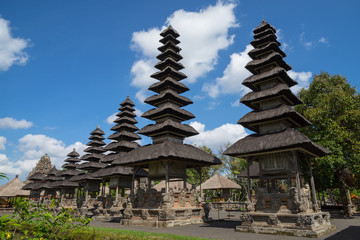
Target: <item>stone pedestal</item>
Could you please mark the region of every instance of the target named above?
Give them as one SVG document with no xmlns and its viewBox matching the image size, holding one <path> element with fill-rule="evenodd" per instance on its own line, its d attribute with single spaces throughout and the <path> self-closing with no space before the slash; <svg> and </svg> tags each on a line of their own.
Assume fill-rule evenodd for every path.
<svg viewBox="0 0 360 240">
<path fill-rule="evenodd" d="M 245 213 L 240 216 L 240 220 L 242 221 L 241 225 L 236 227 L 236 231 L 244 232 L 248 232 L 270 234 L 291 235 L 295 236 L 310 237 L 319 237 L 336 229 L 336 227 L 330 223 L 330 214 L 327 212 L 305 213 L 292 214 L 270 213 Z"/>
</svg>

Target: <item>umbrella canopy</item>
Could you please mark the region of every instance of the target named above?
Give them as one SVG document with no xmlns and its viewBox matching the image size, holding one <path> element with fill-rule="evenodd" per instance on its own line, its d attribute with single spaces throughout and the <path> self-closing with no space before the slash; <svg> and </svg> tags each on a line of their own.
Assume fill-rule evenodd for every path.
<svg viewBox="0 0 360 240">
<path fill-rule="evenodd" d="M 28 196 L 30 195 L 30 191 L 20 189 L 25 185 L 18 177 L 18 175 L 16 175 L 16 177 L 9 182 L 5 184 L 0 187 L 0 197 L 7 197 L 24 196 Z"/>
<path fill-rule="evenodd" d="M 241 186 L 237 184 L 223 176 L 218 173 L 215 174 L 215 175 L 206 181 L 202 184 L 201 185 L 201 189 L 205 190 L 224 189 L 240 189 L 241 187 Z M 197 189 L 200 189 L 200 186 L 198 186 Z"/>
</svg>

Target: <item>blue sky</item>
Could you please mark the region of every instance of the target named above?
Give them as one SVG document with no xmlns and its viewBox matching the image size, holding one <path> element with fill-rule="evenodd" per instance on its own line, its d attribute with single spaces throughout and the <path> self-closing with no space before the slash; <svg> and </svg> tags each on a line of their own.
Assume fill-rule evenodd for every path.
<svg viewBox="0 0 360 240">
<path fill-rule="evenodd" d="M 111 120 L 120 103 L 128 96 L 135 102 L 138 115 L 149 110 L 151 106 L 143 103 L 143 99 L 153 94 L 145 89 L 154 81 L 148 76 L 156 71 L 153 66 L 157 61 L 159 32 L 170 23 L 180 34 L 184 71 L 189 77 L 184 82 L 191 90 L 183 95 L 193 100 L 195 104 L 185 107 L 197 117 L 187 122 L 196 128 L 201 134 L 186 141 L 191 144 L 206 145 L 216 150 L 225 143 L 232 142 L 251 133 L 235 123 L 251 109 L 237 102 L 248 90 L 241 85 L 242 80 L 251 74 L 243 67 L 250 60 L 246 53 L 252 48 L 248 46 L 252 38 L 252 31 L 264 18 L 278 30 L 278 37 L 287 56 L 285 60 L 293 69 L 289 74 L 300 83 L 293 91 L 307 86 L 314 75 L 322 71 L 344 75 L 353 86 L 358 86 L 359 72 L 356 67 L 360 53 L 358 45 L 359 34 L 356 25 L 360 4 L 356 1 L 215 1 L 122 1 L 22 1 L 2 0 L 0 6 L 0 171 L 8 174 L 10 179 L 18 173 L 23 181 L 42 155 L 48 153 L 55 166 L 60 167 L 67 154 L 75 146 L 81 153 L 88 140 L 89 134 L 98 124 L 108 137 L 111 133 Z M 138 117 L 140 128 L 152 122 Z M 147 144 L 151 141 L 143 136 L 142 144 Z"/>
</svg>

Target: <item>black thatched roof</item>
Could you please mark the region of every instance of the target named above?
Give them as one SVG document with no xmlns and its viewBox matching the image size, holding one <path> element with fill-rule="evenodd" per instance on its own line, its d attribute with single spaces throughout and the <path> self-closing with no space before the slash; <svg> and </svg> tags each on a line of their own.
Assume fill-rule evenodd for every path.
<svg viewBox="0 0 360 240">
<path fill-rule="evenodd" d="M 133 168 L 129 167 L 119 166 L 109 166 L 107 167 L 99 170 L 93 174 L 93 177 L 102 178 L 107 178 L 117 176 L 127 176 L 132 177 L 133 173 Z M 137 178 L 138 177 L 147 177 L 148 173 L 145 170 L 141 169 L 136 173 Z"/>
<path fill-rule="evenodd" d="M 253 47 L 257 48 L 265 43 L 269 42 L 273 42 L 277 44 L 279 46 L 281 45 L 280 42 L 279 42 L 276 40 L 277 38 L 275 34 L 271 33 L 272 34 L 268 34 L 260 38 L 255 39 L 250 43 Z"/>
<path fill-rule="evenodd" d="M 160 33 L 160 36 L 165 37 L 169 35 L 174 36 L 172 37 L 176 38 L 180 36 L 178 32 L 171 26 L 173 25 L 170 25 Z"/>
<path fill-rule="evenodd" d="M 173 59 L 169 57 L 162 61 L 157 63 L 154 67 L 160 70 L 162 70 L 166 68 L 166 66 L 170 66 L 176 70 L 178 71 L 182 69 L 184 69 L 184 67 L 181 63 L 177 62 Z M 169 44 L 166 45 L 173 46 L 175 46 L 169 43 Z"/>
<path fill-rule="evenodd" d="M 256 27 L 253 31 L 254 34 L 257 34 L 261 32 L 266 31 L 266 29 L 270 28 L 273 32 L 276 32 L 275 28 L 267 22 L 263 20 L 260 25 Z"/>
<path fill-rule="evenodd" d="M 44 180 L 45 181 L 53 182 L 56 181 L 62 180 L 62 177 L 59 176 L 49 175 L 45 177 Z"/>
<path fill-rule="evenodd" d="M 301 133 L 295 130 L 289 128 L 282 131 L 278 132 L 263 134 L 255 134 L 249 135 L 244 138 L 239 140 L 229 147 L 224 153 L 229 156 L 244 157 L 256 154 L 267 154 L 275 151 L 290 150 L 297 150 L 305 152 L 305 154 L 314 157 L 322 157 L 331 153 L 327 149 L 320 146 L 312 142 L 308 137 Z"/>
<path fill-rule="evenodd" d="M 270 51 L 277 52 L 283 56 L 284 57 L 286 57 L 286 54 L 280 49 L 278 44 L 274 42 L 270 42 L 265 45 L 259 48 L 255 48 L 250 51 L 249 51 L 248 55 L 253 59 L 256 59 L 258 56 L 266 54 L 270 52 Z"/>
<path fill-rule="evenodd" d="M 155 57 L 161 61 L 165 61 L 168 58 L 170 58 L 176 61 L 176 62 L 181 60 L 182 58 L 182 56 L 176 52 L 171 48 L 169 48 L 159 54 Z M 176 68 L 178 68 L 177 65 Z"/>
<path fill-rule="evenodd" d="M 165 37 L 159 40 L 159 42 L 160 42 L 164 44 L 168 43 L 169 42 L 170 42 L 175 45 L 180 43 L 181 42 L 172 35 L 166 35 Z"/>
<path fill-rule="evenodd" d="M 127 105 L 132 107 L 136 105 L 131 101 L 131 100 L 128 95 L 127 98 L 121 103 L 119 104 L 122 106 L 126 106 Z"/>
<path fill-rule="evenodd" d="M 255 34 L 254 33 L 254 37 L 253 35 L 254 39 L 258 39 L 270 34 L 274 34 L 275 36 L 276 32 L 274 32 L 274 29 L 268 28 L 266 29 L 265 30 Z"/>
<path fill-rule="evenodd" d="M 165 132 L 171 132 L 172 134 L 181 136 L 186 137 L 197 135 L 198 133 L 192 126 L 184 124 L 168 119 L 161 123 L 157 124 L 152 124 L 148 125 L 141 129 L 138 133 L 141 134 L 151 137 L 159 134 Z"/>
<path fill-rule="evenodd" d="M 153 106 L 157 107 L 165 101 L 163 100 L 169 100 L 175 103 L 179 106 L 181 107 L 186 106 L 193 103 L 191 100 L 186 97 L 180 95 L 175 91 L 171 89 L 169 89 L 162 92 L 162 93 L 158 95 L 154 95 L 146 99 L 145 102 Z"/>
<path fill-rule="evenodd" d="M 61 166 L 62 168 L 71 169 L 76 169 L 79 165 L 75 163 L 68 163 L 64 164 Z"/>
<path fill-rule="evenodd" d="M 110 129 L 110 130 L 115 131 L 120 131 L 125 130 L 134 132 L 135 131 L 139 130 L 137 126 L 135 126 L 135 125 L 124 122 L 120 124 L 117 124 Z"/>
<path fill-rule="evenodd" d="M 148 89 L 157 93 L 160 93 L 165 90 L 171 88 L 169 89 L 174 89 L 178 94 L 183 93 L 189 90 L 189 89 L 187 86 L 180 82 L 170 77 L 168 77 L 163 80 L 159 82 L 157 82 L 151 85 L 150 86 Z"/>
<path fill-rule="evenodd" d="M 72 152 L 70 152 L 67 156 L 70 158 L 75 158 L 80 157 L 80 154 L 76 152 L 76 151 L 75 147 Z"/>
<path fill-rule="evenodd" d="M 104 156 L 101 161 L 102 163 L 106 163 L 110 164 L 111 163 L 116 159 L 121 158 L 126 154 L 127 154 L 127 151 L 120 151 L 116 153 L 111 153 L 107 155 L 104 155 Z M 132 150 L 134 148 L 128 148 Z"/>
<path fill-rule="evenodd" d="M 146 165 L 150 162 L 165 160 L 177 161 L 181 161 L 186 162 L 188 167 L 201 166 L 213 165 L 218 164 L 222 164 L 220 160 L 214 156 L 191 145 L 178 143 L 170 141 L 166 141 L 161 143 L 143 146 L 139 148 L 133 150 L 120 159 L 114 160 L 112 164 L 130 166 L 142 165 Z"/>
<path fill-rule="evenodd" d="M 114 122 L 117 123 L 122 124 L 120 123 L 125 123 L 134 124 L 138 123 L 136 119 L 128 117 L 123 116 L 123 117 L 115 119 Z"/>
<path fill-rule="evenodd" d="M 264 66 L 271 64 L 275 64 L 283 68 L 287 71 L 292 69 L 283 59 L 283 58 L 281 54 L 277 52 L 274 52 L 261 59 L 258 59 L 250 61 L 245 67 L 248 70 L 253 74 L 260 74 L 259 69 Z"/>
<path fill-rule="evenodd" d="M 121 107 L 117 109 L 120 111 L 125 111 L 125 110 L 133 112 L 136 110 L 131 106 L 129 105 L 123 105 L 125 106 L 121 106 Z"/>
<path fill-rule="evenodd" d="M 105 135 L 105 134 L 99 127 L 98 125 L 97 128 L 90 133 L 90 135 Z"/>
<path fill-rule="evenodd" d="M 66 159 L 65 158 L 64 162 L 73 163 L 79 162 L 82 161 L 78 158 L 70 157 Z"/>
<path fill-rule="evenodd" d="M 163 45 L 159 47 L 158 46 L 158 50 L 162 52 L 166 50 L 167 49 L 171 49 L 176 52 L 180 52 L 182 49 L 180 47 L 169 41 L 170 42 L 167 42 Z M 180 64 L 179 62 L 178 64 Z"/>
<path fill-rule="evenodd" d="M 286 84 L 280 83 L 271 88 L 255 92 L 252 92 L 248 93 L 241 98 L 240 102 L 255 110 L 260 110 L 260 109 L 258 104 L 255 103 L 265 100 L 276 97 L 280 97 L 283 102 L 287 104 L 292 106 L 304 103 L 295 95 L 294 95 Z"/>
<path fill-rule="evenodd" d="M 93 170 L 93 169 L 95 170 L 103 168 L 107 166 L 108 165 L 103 163 L 90 161 L 90 162 L 83 163 L 79 165 L 78 169 L 89 170 Z"/>
<path fill-rule="evenodd" d="M 159 71 L 151 75 L 150 77 L 160 80 L 164 80 L 165 78 L 170 76 L 178 81 L 180 81 L 186 78 L 187 76 L 181 72 L 180 72 L 173 68 L 169 66 L 166 67 L 166 68 L 161 71 Z"/>
<path fill-rule="evenodd" d="M 63 180 L 63 181 L 56 182 L 55 184 L 56 188 L 77 188 L 79 184 L 78 182 L 75 182 L 67 180 Z"/>
<path fill-rule="evenodd" d="M 90 153 L 92 154 L 87 154 L 82 156 L 80 159 L 86 161 L 99 161 L 101 158 L 102 160 L 103 154 L 95 153 Z"/>
<path fill-rule="evenodd" d="M 46 176 L 45 174 L 38 172 L 35 173 L 28 178 L 28 180 L 35 181 L 43 181 Z"/>
<path fill-rule="evenodd" d="M 32 182 L 34 183 L 29 183 L 22 187 L 21 189 L 24 190 L 35 190 L 42 189 L 45 183 L 43 182 Z"/>
<path fill-rule="evenodd" d="M 136 114 L 132 112 L 127 110 L 124 110 L 116 114 L 116 116 L 121 117 L 123 116 L 134 117 L 132 118 L 136 117 Z"/>
<path fill-rule="evenodd" d="M 242 83 L 244 85 L 248 87 L 254 91 L 256 91 L 260 90 L 259 85 L 259 83 L 264 82 L 268 80 L 276 78 L 280 81 L 286 84 L 290 87 L 291 87 L 297 84 L 297 82 L 290 78 L 286 72 L 286 70 L 280 67 L 276 67 L 272 69 L 272 70 L 261 73 L 262 74 L 253 75 L 245 79 Z"/>
<path fill-rule="evenodd" d="M 167 116 L 171 116 L 180 120 L 180 121 L 184 121 L 189 120 L 196 117 L 193 114 L 186 110 L 182 109 L 175 105 L 170 103 L 166 103 L 160 106 L 160 107 L 149 110 L 142 115 L 142 117 L 153 120 L 155 120 L 161 117 Z"/>
<path fill-rule="evenodd" d="M 258 133 L 259 129 L 259 125 L 263 124 L 263 123 L 276 120 L 285 119 L 288 121 L 290 127 L 301 127 L 310 126 L 311 124 L 310 122 L 288 105 L 280 105 L 278 107 L 260 111 L 255 111 L 248 113 L 237 122 L 247 128 Z"/>
<path fill-rule="evenodd" d="M 130 141 L 137 140 L 141 139 L 139 135 L 135 133 L 128 131 L 123 130 L 123 131 L 116 132 L 109 136 L 108 139 L 117 140 L 117 139 L 121 140 L 124 139 L 128 139 Z"/>
<path fill-rule="evenodd" d="M 127 152 L 135 148 L 139 147 L 139 144 L 135 142 L 131 142 L 122 140 L 123 141 L 113 142 L 109 143 L 105 148 L 106 150 L 118 152 L 122 151 Z M 105 156 L 105 161 L 106 161 L 106 157 Z M 104 157 L 102 158 L 103 159 L 104 159 Z M 104 162 L 103 160 L 101 161 Z"/>
<path fill-rule="evenodd" d="M 67 170 L 61 171 L 61 176 L 66 177 L 75 176 L 81 174 L 81 172 L 77 170 L 73 169 L 69 169 Z"/>
</svg>

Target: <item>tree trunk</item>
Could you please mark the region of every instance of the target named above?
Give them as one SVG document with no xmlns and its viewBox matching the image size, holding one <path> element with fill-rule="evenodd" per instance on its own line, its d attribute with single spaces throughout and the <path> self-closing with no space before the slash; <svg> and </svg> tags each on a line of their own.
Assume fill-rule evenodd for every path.
<svg viewBox="0 0 360 240">
<path fill-rule="evenodd" d="M 352 215 L 351 204 L 348 193 L 348 187 L 342 178 L 340 174 L 341 173 L 338 173 L 339 181 L 338 180 L 340 195 L 343 206 L 344 216 L 349 217 L 353 216 Z"/>
</svg>

